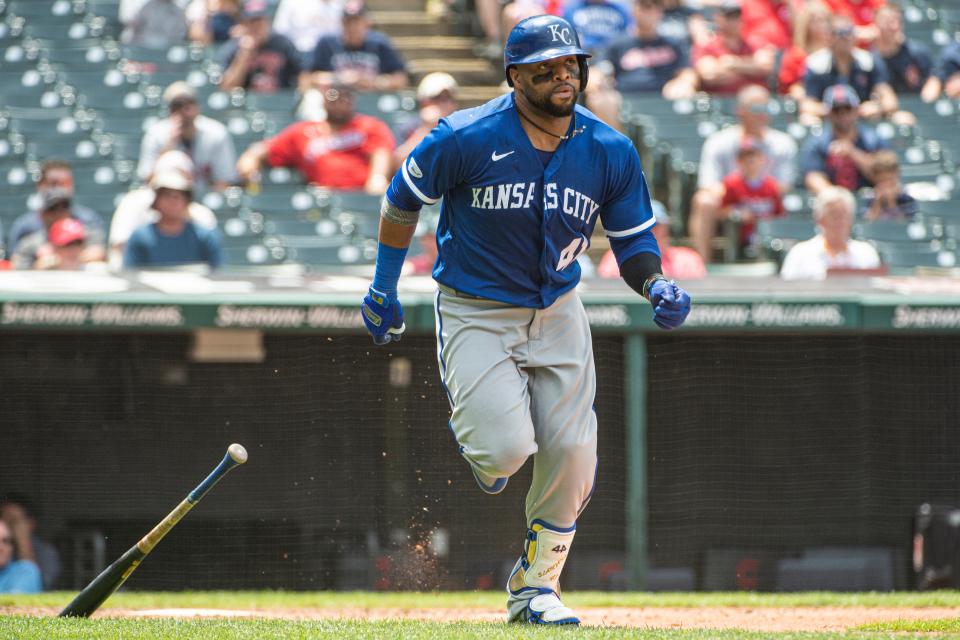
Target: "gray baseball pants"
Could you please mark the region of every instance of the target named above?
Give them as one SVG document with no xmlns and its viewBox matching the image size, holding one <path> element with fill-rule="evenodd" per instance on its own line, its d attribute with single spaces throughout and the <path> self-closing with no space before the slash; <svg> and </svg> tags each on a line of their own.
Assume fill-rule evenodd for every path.
<svg viewBox="0 0 960 640">
<path fill-rule="evenodd" d="M 534 462 L 532 483 L 526 498 L 527 524 L 538 518 L 558 527 L 571 527 L 592 494 L 596 472 L 597 422 L 593 407 L 596 383 L 590 328 L 585 311 L 576 291 L 567 292 L 546 309 L 532 309 L 512 306 L 490 300 L 461 297 L 438 290 L 435 305 L 439 367 L 452 409 L 451 427 L 464 458 L 486 479 L 506 478 L 517 472 L 532 454 Z"/>
</svg>

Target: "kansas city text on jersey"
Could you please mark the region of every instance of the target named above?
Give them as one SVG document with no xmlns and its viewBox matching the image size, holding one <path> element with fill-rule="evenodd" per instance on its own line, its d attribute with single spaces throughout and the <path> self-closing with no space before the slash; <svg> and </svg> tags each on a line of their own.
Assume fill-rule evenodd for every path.
<svg viewBox="0 0 960 640">
<path fill-rule="evenodd" d="M 537 182 L 519 182 L 477 187 L 471 187 L 472 195 L 472 207 L 477 209 L 502 210 L 529 208 L 536 195 Z M 600 205 L 590 197 L 574 189 L 565 186 L 561 191 L 556 183 L 549 183 L 544 186 L 543 209 L 556 209 L 559 205 L 564 213 L 590 223 Z"/>
</svg>

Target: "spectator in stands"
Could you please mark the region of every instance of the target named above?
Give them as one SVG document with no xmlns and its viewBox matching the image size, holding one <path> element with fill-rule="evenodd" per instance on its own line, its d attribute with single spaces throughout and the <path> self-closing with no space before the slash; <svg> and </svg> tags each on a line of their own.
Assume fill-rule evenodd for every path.
<svg viewBox="0 0 960 640">
<path fill-rule="evenodd" d="M 752 85 L 744 88 L 738 93 L 736 113 L 740 124 L 722 129 L 710 135 L 704 143 L 700 158 L 698 189 L 693 198 L 689 224 L 694 246 L 707 261 L 711 258 L 711 239 L 715 234 L 723 193 L 723 179 L 736 170 L 737 155 L 744 139 L 749 137 L 762 145 L 767 163 L 766 172 L 774 178 L 782 193 L 792 188 L 796 174 L 797 147 L 792 137 L 769 127 L 769 112 L 770 92 L 763 87 Z"/>
<path fill-rule="evenodd" d="M 617 0 L 573 0 L 566 5 L 563 17 L 577 30 L 582 47 L 594 53 L 599 53 L 612 41 L 629 33 L 633 25 L 633 19 L 630 11 L 623 3 Z"/>
<path fill-rule="evenodd" d="M 832 14 L 846 18 L 854 25 L 854 35 L 858 45 L 865 48 L 870 46 L 877 34 L 875 23 L 875 16 L 877 9 L 887 3 L 887 0 L 825 0 Z"/>
<path fill-rule="evenodd" d="M 404 88 L 409 84 L 405 62 L 384 33 L 371 30 L 365 6 L 361 0 L 348 0 L 344 6 L 342 21 L 343 31 L 341 35 L 331 35 L 321 38 L 314 50 L 310 67 L 311 72 L 301 84 L 322 89 L 338 84 L 348 86 L 360 91 L 392 91 Z"/>
<path fill-rule="evenodd" d="M 502 60 L 503 48 L 501 25 L 501 0 L 474 0 L 474 3 L 477 19 L 485 37 L 485 41 L 474 48 L 474 53 L 479 57 L 495 60 Z M 428 0 L 428 12 L 430 3 Z"/>
<path fill-rule="evenodd" d="M 501 15 L 502 33 L 509 33 L 521 20 L 535 15 L 548 14 L 562 16 L 563 12 L 563 6 L 566 0 L 509 0 L 503 6 Z"/>
<path fill-rule="evenodd" d="M 388 183 L 395 143 L 392 133 L 385 123 L 374 117 L 354 112 L 355 97 L 351 87 L 342 85 L 324 91 L 324 104 L 327 115 L 326 121 L 303 121 L 292 124 L 272 139 L 255 143 L 240 156 L 237 167 L 242 180 L 256 183 L 263 162 L 272 167 L 281 166 L 296 167 L 309 183 L 348 191 L 362 189 L 371 194 L 384 194 Z"/>
<path fill-rule="evenodd" d="M 162 153 L 172 150 L 180 150 L 189 155 L 193 161 L 195 191 L 202 194 L 211 189 L 221 191 L 238 180 L 235 169 L 236 155 L 232 139 L 225 126 L 219 122 L 201 114 L 196 93 L 186 82 L 176 81 L 164 90 L 163 99 L 168 109 L 169 115 L 150 126 L 143 137 L 137 173 L 142 180 L 149 181 L 157 159 Z"/>
<path fill-rule="evenodd" d="M 74 179 L 71 164 L 61 159 L 52 158 L 44 161 L 40 168 L 40 178 L 37 184 L 37 194 L 31 200 L 39 204 L 43 199 L 43 193 L 52 189 L 58 189 L 67 193 L 71 201 L 71 215 L 84 224 L 88 237 L 88 244 L 91 248 L 90 260 L 102 259 L 102 255 L 95 254 L 98 245 L 102 250 L 105 227 L 103 220 L 99 214 L 91 209 L 73 201 L 74 189 Z M 12 253 L 22 239 L 46 228 L 39 208 L 23 214 L 15 219 L 11 227 L 7 249 Z"/>
<path fill-rule="evenodd" d="M 192 0 L 186 11 L 186 15 L 188 23 L 188 36 L 191 41 L 202 45 L 219 44 L 229 41 L 231 37 L 230 32 L 240 19 L 240 0 Z"/>
<path fill-rule="evenodd" d="M 925 86 L 925 90 L 923 96 L 924 100 L 931 102 L 940 97 L 941 93 L 950 99 L 960 97 L 960 43 L 954 42 L 945 47 L 941 52 L 937 66 L 929 84 Z"/>
<path fill-rule="evenodd" d="M 4 521 L 0 519 L 0 593 L 38 593 L 42 591 L 42 579 L 40 571 L 36 564 L 30 560 L 14 560 L 18 543 L 28 541 L 30 537 L 19 531 L 15 533 Z"/>
<path fill-rule="evenodd" d="M 788 280 L 821 280 L 826 278 L 831 270 L 870 270 L 880 268 L 881 262 L 876 250 L 868 243 L 850 239 L 856 203 L 851 192 L 841 187 L 830 186 L 817 195 L 813 209 L 813 216 L 818 232 L 813 238 L 799 243 L 792 247 L 785 257 L 781 270 L 781 277 Z"/>
<path fill-rule="evenodd" d="M 80 270 L 86 268 L 90 263 L 83 262 L 82 257 L 86 244 L 86 235 L 82 224 L 72 218 L 65 218 L 54 223 L 49 229 L 47 243 L 37 250 L 37 256 L 33 268 L 39 270 Z"/>
<path fill-rule="evenodd" d="M 888 150 L 882 150 L 874 153 L 869 169 L 869 174 L 873 185 L 872 194 L 864 200 L 864 218 L 868 220 L 886 220 L 905 221 L 913 218 L 917 211 L 917 202 L 913 197 L 904 191 L 900 179 L 899 162 L 895 152 Z"/>
<path fill-rule="evenodd" d="M 669 216 L 663 204 L 656 200 L 652 200 L 651 204 L 656 221 L 653 232 L 659 246 L 661 256 L 662 272 L 666 277 L 683 280 L 704 278 L 707 274 L 705 264 L 699 253 L 690 248 L 671 245 L 671 225 Z M 620 273 L 616 258 L 612 250 L 607 250 L 597 268 L 597 276 L 604 278 L 620 278 Z"/>
<path fill-rule="evenodd" d="M 801 152 L 800 166 L 806 188 L 817 195 L 832 184 L 853 191 L 872 184 L 868 177 L 874 153 L 887 147 L 886 143 L 872 130 L 859 123 L 859 113 L 860 99 L 850 85 L 841 84 L 828 88 L 824 101 L 829 111 L 829 124 L 820 135 L 808 137 Z"/>
<path fill-rule="evenodd" d="M 658 30 L 663 37 L 679 42 L 688 51 L 691 46 L 705 43 L 713 37 L 710 27 L 700 11 L 685 0 L 663 0 L 663 17 Z"/>
<path fill-rule="evenodd" d="M 119 0 L 119 20 L 125 26 L 121 38 L 123 43 L 155 49 L 163 49 L 186 41 L 188 33 L 186 13 L 186 7 L 190 0 Z"/>
<path fill-rule="evenodd" d="M 273 24 L 274 31 L 289 38 L 303 55 L 306 63 L 313 52 L 320 39 L 326 36 L 339 36 L 342 32 L 342 17 L 344 0 L 280 0 Z"/>
<path fill-rule="evenodd" d="M 598 77 L 597 83 L 603 85 L 606 81 L 605 76 L 612 73 L 614 86 L 621 93 L 635 93 L 660 92 L 666 99 L 676 99 L 693 96 L 697 87 L 697 74 L 690 66 L 689 58 L 685 49 L 679 42 L 663 37 L 658 31 L 663 15 L 663 0 L 634 0 L 635 31 L 633 35 L 614 40 L 606 50 L 603 63 L 595 65 Z"/>
<path fill-rule="evenodd" d="M 902 15 L 901 8 L 888 4 L 880 7 L 876 12 L 877 37 L 874 43 L 874 49 L 882 58 L 887 68 L 891 87 L 898 94 L 920 94 L 927 99 L 935 90 L 935 80 L 933 74 L 933 61 L 931 52 L 925 43 L 907 38 L 903 30 Z"/>
<path fill-rule="evenodd" d="M 753 244 L 757 221 L 783 216 L 784 212 L 780 187 L 774 177 L 768 173 L 768 162 L 762 145 L 752 138 L 746 137 L 741 142 L 740 148 L 737 153 L 737 170 L 725 177 L 723 181 L 723 192 L 719 217 L 739 224 L 739 245 L 741 249 Z"/>
<path fill-rule="evenodd" d="M 41 228 L 21 238 L 14 248 L 11 260 L 13 267 L 17 269 L 32 269 L 38 267 L 37 262 L 43 255 L 48 243 L 48 235 L 51 228 L 57 221 L 74 218 L 72 211 L 72 194 L 61 188 L 51 188 L 41 193 L 41 202 L 38 215 L 41 222 Z M 105 260 L 102 227 L 95 231 L 87 230 L 87 242 L 81 258 L 83 262 L 99 262 Z M 88 238 L 96 233 L 97 243 L 94 247 Z"/>
<path fill-rule="evenodd" d="M 121 268 L 124 250 L 127 243 L 134 231 L 143 226 L 156 222 L 159 214 L 153 207 L 155 194 L 151 186 L 144 186 L 124 194 L 112 216 L 108 239 L 109 249 L 109 265 L 116 270 Z M 177 172 L 189 181 L 195 174 L 193 161 L 185 152 L 177 150 L 171 150 L 161 154 L 156 161 L 153 174 Z M 191 201 L 188 206 L 189 219 L 197 226 L 212 231 L 217 228 L 217 220 L 215 214 L 202 203 Z"/>
<path fill-rule="evenodd" d="M 290 40 L 272 30 L 267 0 L 244 0 L 240 23 L 232 30 L 233 37 L 224 47 L 222 54 L 223 72 L 220 87 L 227 90 L 239 87 L 258 93 L 273 93 L 279 90 L 296 88 L 301 69 L 301 55 Z"/>
<path fill-rule="evenodd" d="M 750 45 L 757 49 L 769 47 L 784 51 L 790 48 L 793 38 L 792 27 L 794 14 L 803 4 L 802 0 L 742 0 L 742 21 L 744 37 Z"/>
<path fill-rule="evenodd" d="M 861 117 L 873 120 L 893 116 L 898 110 L 897 97 L 889 83 L 886 66 L 880 56 L 854 46 L 854 26 L 848 18 L 834 15 L 832 21 L 832 42 L 829 48 L 812 53 L 807 58 L 804 85 L 805 96 L 801 104 L 801 112 L 809 121 L 824 117 L 829 110 L 823 101 L 828 88 L 838 84 L 844 84 L 852 87 L 858 95 Z"/>
<path fill-rule="evenodd" d="M 222 261 L 221 248 L 216 232 L 193 223 L 190 218 L 189 206 L 192 200 L 192 184 L 188 176 L 176 171 L 166 171 L 154 175 L 151 184 L 154 194 L 153 208 L 157 213 L 156 221 L 140 227 L 133 232 L 124 250 L 123 265 L 124 269 L 138 269 L 146 267 L 161 267 L 205 263 L 211 268 L 218 268 Z"/>
<path fill-rule="evenodd" d="M 124 43 L 152 49 L 165 49 L 172 45 L 187 42 L 187 19 L 186 8 L 190 0 L 120 0 L 119 11 L 120 21 L 124 28 L 120 38 Z"/>
<path fill-rule="evenodd" d="M 454 77 L 444 72 L 433 72 L 425 76 L 418 85 L 417 96 L 420 108 L 419 113 L 419 120 L 409 132 L 402 136 L 403 142 L 393 151 L 393 171 L 398 170 L 408 155 L 431 130 L 436 127 L 440 119 L 453 113 L 458 107 L 457 99 L 459 87 Z"/>
<path fill-rule="evenodd" d="M 804 80 L 807 56 L 814 52 L 829 47 L 832 42 L 832 17 L 827 7 L 818 0 L 810 0 L 799 10 L 794 21 L 793 45 L 786 49 L 780 64 L 778 81 L 779 85 L 779 92 L 801 100 L 804 96 Z"/>
<path fill-rule="evenodd" d="M 16 559 L 31 561 L 39 567 L 44 588 L 48 590 L 56 588 L 62 567 L 60 556 L 55 546 L 37 534 L 36 510 L 31 501 L 24 495 L 11 493 L 0 497 L 0 522 L 5 522 L 16 542 Z M 0 565 L 4 564 L 0 559 Z"/>
<path fill-rule="evenodd" d="M 764 84 L 772 72 L 775 58 L 774 49 L 767 47 L 758 49 L 744 40 L 739 0 L 723 0 L 715 14 L 716 34 L 708 41 L 702 44 L 694 45 L 692 55 L 693 64 L 700 80 L 700 87 L 709 93 L 720 95 L 732 95 L 745 86 L 752 84 Z"/>
</svg>

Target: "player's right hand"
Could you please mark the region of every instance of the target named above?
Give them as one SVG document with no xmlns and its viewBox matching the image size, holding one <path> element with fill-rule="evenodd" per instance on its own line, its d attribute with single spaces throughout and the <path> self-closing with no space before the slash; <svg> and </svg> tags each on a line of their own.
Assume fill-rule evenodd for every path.
<svg viewBox="0 0 960 640">
<path fill-rule="evenodd" d="M 398 301 L 390 299 L 387 295 L 370 286 L 367 296 L 362 301 L 361 310 L 363 321 L 375 344 L 380 345 L 387 344 L 392 341 L 400 341 L 401 335 L 405 329 L 402 307 Z"/>
</svg>

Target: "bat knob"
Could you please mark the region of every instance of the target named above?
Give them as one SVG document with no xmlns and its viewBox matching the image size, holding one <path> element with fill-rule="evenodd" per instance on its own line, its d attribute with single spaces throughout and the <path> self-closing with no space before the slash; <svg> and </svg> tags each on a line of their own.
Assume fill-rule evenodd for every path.
<svg viewBox="0 0 960 640">
<path fill-rule="evenodd" d="M 227 451 L 232 460 L 238 464 L 242 464 L 246 462 L 248 458 L 248 454 L 245 448 L 241 445 L 237 443 L 234 443 L 229 446 Z"/>
</svg>

